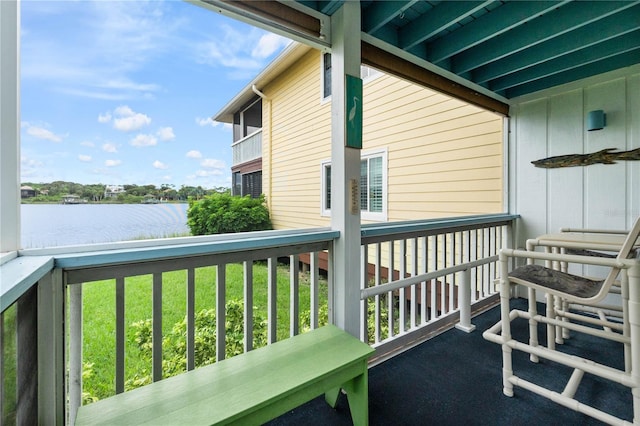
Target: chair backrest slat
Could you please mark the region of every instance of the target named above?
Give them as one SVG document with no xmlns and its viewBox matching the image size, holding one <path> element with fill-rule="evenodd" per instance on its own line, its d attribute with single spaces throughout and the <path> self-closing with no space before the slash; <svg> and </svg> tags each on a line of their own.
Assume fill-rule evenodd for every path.
<svg viewBox="0 0 640 426">
<path fill-rule="evenodd" d="M 622 260 L 627 259 L 632 251 L 637 239 L 640 235 L 640 216 L 639 216 L 630 230 L 616 258 L 618 260 Z M 617 278 L 620 272 L 620 268 L 613 267 L 605 279 L 601 292 L 602 297 L 608 293 L 609 289 Z"/>
<path fill-rule="evenodd" d="M 624 242 L 622 247 L 618 254 L 617 259 L 620 260 L 627 259 L 633 248 L 640 234 L 640 217 L 638 217 L 635 222 L 633 226 L 627 235 L 627 237 Z"/>
</svg>

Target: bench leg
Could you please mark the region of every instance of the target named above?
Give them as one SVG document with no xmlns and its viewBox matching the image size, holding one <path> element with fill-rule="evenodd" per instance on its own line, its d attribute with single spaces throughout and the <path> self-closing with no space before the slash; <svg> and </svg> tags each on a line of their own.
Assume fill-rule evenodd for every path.
<svg viewBox="0 0 640 426">
<path fill-rule="evenodd" d="M 345 384 L 345 390 L 347 394 L 348 401 L 353 423 L 356 426 L 364 426 L 368 425 L 368 380 L 367 367 L 365 363 L 364 368 L 364 373 Z"/>
<path fill-rule="evenodd" d="M 338 387 L 325 392 L 325 400 L 332 408 L 336 408 L 337 402 L 340 392 L 341 388 Z"/>
</svg>

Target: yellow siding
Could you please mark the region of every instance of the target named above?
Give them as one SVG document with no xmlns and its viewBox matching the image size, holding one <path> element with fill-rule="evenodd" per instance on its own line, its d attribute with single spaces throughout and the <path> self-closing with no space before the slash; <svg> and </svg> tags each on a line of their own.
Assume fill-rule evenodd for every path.
<svg viewBox="0 0 640 426">
<path fill-rule="evenodd" d="M 387 205 L 389 221 L 499 212 L 504 211 L 503 188 L 503 150 L 502 117 L 391 76 L 385 75 L 365 82 L 363 110 L 363 152 L 386 148 L 388 161 Z M 327 226 L 330 218 L 321 216 L 321 162 L 330 159 L 330 102 L 321 102 L 321 53 L 312 49 L 285 73 L 272 81 L 263 91 L 270 98 L 263 109 L 263 184 L 275 229 Z"/>
</svg>

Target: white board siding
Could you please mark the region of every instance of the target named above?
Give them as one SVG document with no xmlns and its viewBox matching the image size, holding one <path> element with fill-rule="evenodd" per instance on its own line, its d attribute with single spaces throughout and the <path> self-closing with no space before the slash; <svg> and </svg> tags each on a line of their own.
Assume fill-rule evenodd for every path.
<svg viewBox="0 0 640 426">
<path fill-rule="evenodd" d="M 363 111 L 363 153 L 386 148 L 388 161 L 388 219 L 392 221 L 469 214 L 501 212 L 505 210 L 503 195 L 503 127 L 501 117 L 438 93 L 387 75 L 365 81 Z M 270 141 L 263 144 L 263 166 L 266 171 L 271 163 L 271 175 L 263 170 L 264 188 L 270 179 L 269 204 L 274 225 L 278 229 L 329 225 L 329 218 L 321 216 L 322 161 L 330 159 L 330 102 L 320 100 L 320 51 L 311 51 L 286 72 L 262 90 L 269 97 L 273 110 L 271 118 L 271 134 L 265 129 L 263 138 Z M 268 109 L 263 109 L 263 123 L 267 122 Z"/>
<path fill-rule="evenodd" d="M 566 85 L 516 100 L 512 108 L 510 148 L 514 154 L 515 176 L 510 195 L 513 199 L 514 211 L 522 216 L 519 227 L 519 245 L 523 245 L 525 240 L 540 234 L 558 231 L 559 227 L 627 229 L 640 214 L 640 161 L 622 161 L 612 165 L 597 165 L 551 169 L 536 168 L 529 162 L 556 155 L 592 153 L 605 148 L 628 150 L 640 147 L 640 66 L 634 66 Z M 608 117 L 606 127 L 599 131 L 588 132 L 585 127 L 588 111 L 603 109 Z"/>
</svg>

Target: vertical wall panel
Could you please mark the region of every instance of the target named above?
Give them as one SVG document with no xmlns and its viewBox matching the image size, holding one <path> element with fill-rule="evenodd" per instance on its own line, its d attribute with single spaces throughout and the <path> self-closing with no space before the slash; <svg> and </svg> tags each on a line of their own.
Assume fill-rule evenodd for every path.
<svg viewBox="0 0 640 426">
<path fill-rule="evenodd" d="M 582 90 L 575 90 L 549 98 L 549 107 L 547 116 L 549 121 L 548 132 L 548 155 L 553 156 L 584 153 L 583 141 L 584 121 L 582 112 L 583 96 Z M 570 168 L 548 169 L 547 174 L 549 195 L 548 200 L 548 215 L 547 224 L 550 231 L 557 231 L 567 223 L 574 223 L 582 225 L 583 215 L 581 207 L 584 202 L 583 196 L 584 192 L 583 179 L 584 167 L 571 167 Z"/>
<path fill-rule="evenodd" d="M 521 232 L 526 235 L 536 235 L 542 233 L 546 230 L 547 176 L 546 170 L 534 167 L 530 162 L 547 156 L 547 99 L 519 105 L 516 117 L 517 122 L 516 135 L 517 140 L 516 147 L 517 152 L 516 159 L 516 178 L 519 186 L 514 195 L 516 199 L 518 214 L 522 211 L 526 213 L 521 224 Z"/>
<path fill-rule="evenodd" d="M 628 78 L 626 88 L 627 110 L 627 127 L 626 131 L 627 137 L 627 150 L 640 148 L 640 74 L 636 74 Z M 628 162 L 626 166 L 629 178 L 627 180 L 627 190 L 628 210 L 626 224 L 626 229 L 630 228 L 633 222 L 640 214 L 640 160 L 633 162 Z"/>
<path fill-rule="evenodd" d="M 628 207 L 626 201 L 626 167 L 623 161 L 614 165 L 606 165 L 598 164 L 585 167 L 585 226 L 592 228 L 625 229 L 625 218 Z M 590 86 L 585 89 L 585 106 L 584 111 L 585 117 L 589 111 L 603 109 L 606 114 L 606 126 L 603 130 L 589 132 L 585 130 L 585 152 L 592 153 L 603 149 L 612 148 L 626 150 L 626 119 L 625 78 L 606 82 Z"/>
<path fill-rule="evenodd" d="M 522 247 L 526 239 L 547 232 L 555 232 L 561 227 L 627 229 L 640 213 L 640 161 L 620 161 L 615 164 L 597 164 L 586 166 L 545 169 L 532 167 L 531 161 L 552 156 L 571 154 L 588 154 L 607 148 L 626 150 L 640 148 L 640 66 L 633 66 L 521 98 L 512 104 L 510 143 L 511 154 L 510 175 L 515 178 L 510 184 L 510 203 L 513 211 L 522 217 L 518 234 L 518 245 Z M 591 132 L 586 131 L 586 117 L 589 111 L 603 109 L 608 117 L 605 129 Z"/>
</svg>

